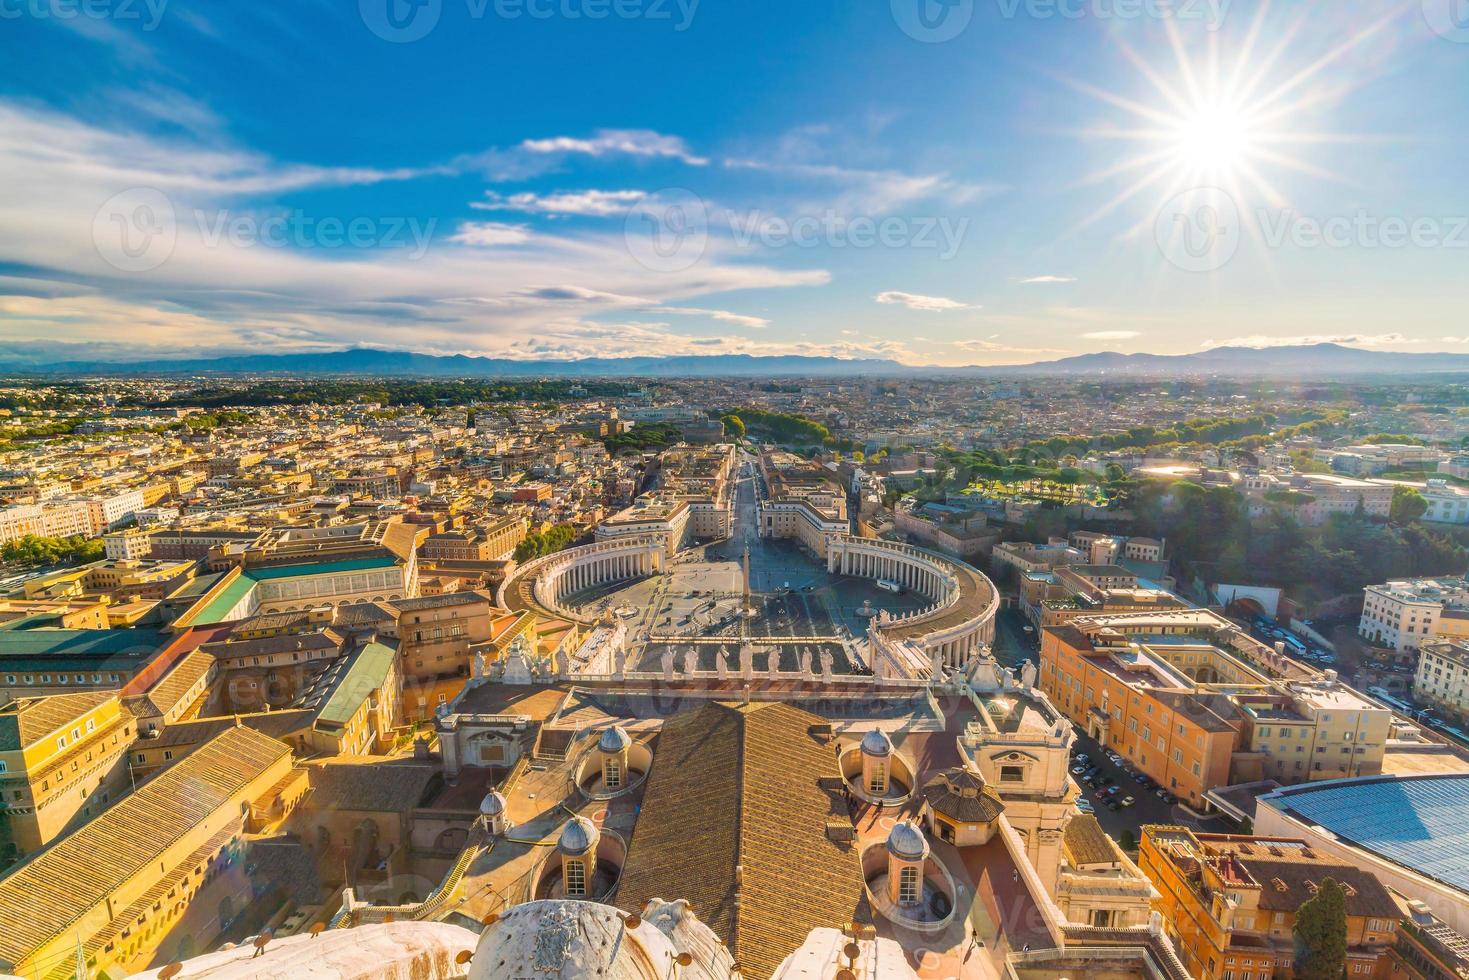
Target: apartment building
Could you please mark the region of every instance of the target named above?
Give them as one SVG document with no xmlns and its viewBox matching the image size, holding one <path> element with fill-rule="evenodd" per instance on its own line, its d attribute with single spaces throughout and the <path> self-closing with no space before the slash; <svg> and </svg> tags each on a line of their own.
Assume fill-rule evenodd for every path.
<svg viewBox="0 0 1469 980">
<path fill-rule="evenodd" d="M 116 692 L 92 691 L 13 701 L 0 710 L 0 844 L 0 868 L 42 847 L 66 831 L 92 817 L 128 788 L 126 757 L 137 732 L 133 716 L 123 708 Z"/>
<path fill-rule="evenodd" d="M 1414 679 L 1413 694 L 1417 701 L 1438 707 L 1461 718 L 1469 716 L 1469 641 L 1461 639 L 1437 639 L 1423 643 L 1419 650 L 1419 659 Z"/>
<path fill-rule="evenodd" d="M 1358 634 L 1373 645 L 1394 649 L 1400 653 L 1417 650 L 1426 642 L 1436 636 L 1439 621 L 1446 610 L 1469 611 L 1469 582 L 1461 578 L 1398 580 L 1366 587 Z"/>
<path fill-rule="evenodd" d="M 1276 685 L 1270 693 L 1235 695 L 1247 721 L 1239 750 L 1234 760 L 1231 781 L 1237 783 L 1269 778 L 1286 785 L 1302 782 L 1377 775 L 1382 772 L 1383 760 L 1392 725 L 1392 712 L 1333 681 L 1314 683 L 1292 682 Z"/>
<path fill-rule="evenodd" d="M 1293 930 L 1298 909 L 1315 895 L 1327 877 L 1338 883 L 1346 894 L 1347 945 L 1346 978 L 1387 980 L 1390 973 L 1390 950 L 1395 940 L 1401 912 L 1388 889 L 1369 872 L 1312 850 L 1305 841 L 1288 838 L 1200 834 L 1179 826 L 1144 826 L 1138 864 L 1157 890 L 1154 909 L 1161 914 L 1179 957 L 1195 980 L 1260 980 L 1292 976 L 1295 954 Z"/>
<path fill-rule="evenodd" d="M 1428 506 L 1423 518 L 1427 521 L 1454 524 L 1469 524 L 1469 490 L 1449 484 L 1446 480 L 1432 479 L 1418 490 Z"/>
<path fill-rule="evenodd" d="M 1261 651 L 1257 666 L 1236 644 L 1251 642 L 1224 619 L 1204 609 L 1163 613 L 1083 617 L 1042 630 L 1039 685 L 1069 718 L 1196 809 L 1205 806 L 1211 789 L 1271 777 L 1285 784 L 1381 773 L 1392 713 L 1337 682 L 1333 673 L 1287 680 L 1270 671 L 1268 651 Z"/>
</svg>

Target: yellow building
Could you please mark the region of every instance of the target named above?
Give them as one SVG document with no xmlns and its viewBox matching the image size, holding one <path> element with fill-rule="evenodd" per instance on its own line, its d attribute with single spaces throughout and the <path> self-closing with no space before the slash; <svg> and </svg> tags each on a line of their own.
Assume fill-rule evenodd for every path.
<svg viewBox="0 0 1469 980">
<path fill-rule="evenodd" d="M 133 716 L 123 708 L 115 692 L 93 691 L 18 700 L 0 710 L 0 814 L 0 868 L 36 850 L 106 807 L 128 787 L 127 754 L 137 732 Z"/>
<path fill-rule="evenodd" d="M 76 831 L 55 842 L 0 881 L 0 971 L 42 980 L 68 980 L 75 975 L 78 942 L 92 974 L 125 975 L 152 964 L 160 949 L 206 948 L 218 940 L 226 910 L 243 908 L 253 900 L 249 879 L 238 869 L 242 836 L 277 825 L 306 792 L 305 774 L 293 769 L 289 747 L 245 727 L 231 728 Z"/>
</svg>

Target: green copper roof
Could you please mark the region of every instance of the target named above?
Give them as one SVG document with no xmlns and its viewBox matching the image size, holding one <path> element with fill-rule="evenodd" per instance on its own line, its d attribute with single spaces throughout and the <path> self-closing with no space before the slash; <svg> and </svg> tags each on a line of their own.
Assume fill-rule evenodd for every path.
<svg viewBox="0 0 1469 980">
<path fill-rule="evenodd" d="M 321 575 L 361 570 L 392 567 L 397 564 L 397 559 L 390 555 L 323 563 L 312 563 L 247 569 L 243 574 L 257 581 L 262 581 L 285 578 Z"/>
<path fill-rule="evenodd" d="M 397 651 L 393 648 L 377 642 L 370 642 L 355 655 L 345 674 L 317 716 L 317 722 L 340 727 L 346 725 L 372 691 L 381 687 L 395 663 Z"/>
</svg>

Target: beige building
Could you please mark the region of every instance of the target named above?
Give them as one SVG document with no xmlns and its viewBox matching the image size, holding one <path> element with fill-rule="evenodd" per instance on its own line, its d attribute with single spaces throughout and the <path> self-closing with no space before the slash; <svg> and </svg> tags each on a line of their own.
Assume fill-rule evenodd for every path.
<svg viewBox="0 0 1469 980">
<path fill-rule="evenodd" d="M 128 788 L 127 753 L 137 734 L 133 716 L 123 708 L 115 692 L 95 691 L 18 700 L 0 710 L 0 854 L 0 866 L 34 851 L 101 811 Z"/>
<path fill-rule="evenodd" d="M 1469 643 L 1459 639 L 1443 639 L 1425 642 L 1419 650 L 1419 660 L 1414 679 L 1413 694 L 1418 701 L 1439 707 L 1461 718 L 1469 713 Z"/>
<path fill-rule="evenodd" d="M 1469 581 L 1462 579 L 1418 579 L 1392 581 L 1379 585 L 1368 586 L 1365 590 L 1363 611 L 1359 623 L 1358 634 L 1370 643 L 1403 652 L 1420 649 L 1424 643 L 1439 633 L 1439 622 L 1446 612 L 1462 613 L 1469 608 Z"/>
<path fill-rule="evenodd" d="M 243 909 L 253 898 L 249 881 L 238 869 L 240 842 L 247 833 L 277 824 L 307 790 L 304 776 L 296 778 L 287 745 L 245 728 L 232 728 L 0 880 L 0 962 L 0 970 L 42 980 L 67 980 L 75 975 L 78 941 L 89 970 L 121 976 L 149 966 L 160 948 L 178 947 L 180 929 L 188 932 L 196 949 L 213 945 L 233 910 Z"/>
</svg>

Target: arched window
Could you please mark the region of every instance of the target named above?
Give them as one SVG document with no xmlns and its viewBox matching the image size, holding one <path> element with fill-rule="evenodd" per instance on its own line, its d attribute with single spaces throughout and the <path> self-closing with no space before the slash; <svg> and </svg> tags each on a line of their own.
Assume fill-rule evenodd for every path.
<svg viewBox="0 0 1469 980">
<path fill-rule="evenodd" d="M 899 874 L 899 903 L 903 905 L 913 905 L 918 903 L 920 898 L 919 877 L 919 871 L 917 867 L 907 866 L 902 868 Z"/>
<path fill-rule="evenodd" d="M 609 789 L 622 788 L 622 767 L 619 759 L 611 756 L 604 761 L 604 784 Z"/>
<path fill-rule="evenodd" d="M 586 895 L 585 865 L 580 860 L 571 860 L 566 862 L 565 884 L 567 897 Z"/>
</svg>

